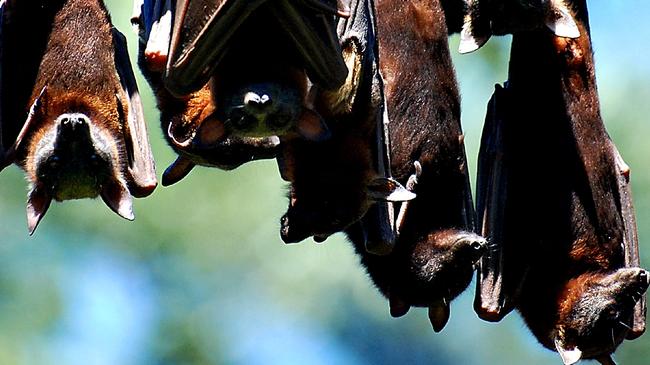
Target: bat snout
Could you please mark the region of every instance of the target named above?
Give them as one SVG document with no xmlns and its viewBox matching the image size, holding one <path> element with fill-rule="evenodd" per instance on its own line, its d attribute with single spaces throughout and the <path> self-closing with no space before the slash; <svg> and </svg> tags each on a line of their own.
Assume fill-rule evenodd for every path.
<svg viewBox="0 0 650 365">
<path fill-rule="evenodd" d="M 273 103 L 273 99 L 268 94 L 264 93 L 260 95 L 260 94 L 253 92 L 247 92 L 244 96 L 244 105 L 247 109 L 264 111 L 264 110 L 269 108 Z"/>
<path fill-rule="evenodd" d="M 79 138 L 90 137 L 90 131 L 89 127 L 90 123 L 90 118 L 83 114 L 79 113 L 72 113 L 68 114 L 63 114 L 57 118 L 58 131 L 57 140 L 64 141 L 71 141 L 79 140 Z"/>
</svg>

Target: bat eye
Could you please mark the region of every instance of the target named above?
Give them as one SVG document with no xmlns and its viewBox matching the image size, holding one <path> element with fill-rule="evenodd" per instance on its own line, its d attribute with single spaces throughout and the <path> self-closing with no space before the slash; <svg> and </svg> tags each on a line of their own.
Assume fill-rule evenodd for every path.
<svg viewBox="0 0 650 365">
<path fill-rule="evenodd" d="M 233 121 L 233 125 L 238 129 L 246 129 L 251 126 L 257 124 L 257 120 L 252 116 L 248 115 L 242 115 L 241 117 L 234 120 Z"/>
<path fill-rule="evenodd" d="M 90 162 L 92 166 L 98 166 L 100 161 L 99 160 L 99 156 L 96 154 L 92 154 L 90 157 Z"/>
<path fill-rule="evenodd" d="M 58 156 L 54 155 L 53 155 L 48 159 L 47 163 L 49 168 L 55 169 L 59 167 L 60 163 L 60 159 Z"/>
<path fill-rule="evenodd" d="M 483 249 L 484 247 L 484 243 L 479 241 L 475 241 L 471 243 L 470 247 L 475 250 L 479 251 Z"/>
<path fill-rule="evenodd" d="M 284 128 L 289 125 L 291 121 L 291 117 L 290 116 L 285 114 L 281 114 L 268 119 L 267 123 L 269 127 L 274 128 Z"/>
</svg>

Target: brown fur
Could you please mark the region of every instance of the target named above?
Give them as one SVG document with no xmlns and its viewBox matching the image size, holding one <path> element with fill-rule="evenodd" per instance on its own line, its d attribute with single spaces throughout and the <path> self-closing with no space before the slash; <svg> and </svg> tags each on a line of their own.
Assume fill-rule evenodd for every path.
<svg viewBox="0 0 650 365">
<path fill-rule="evenodd" d="M 122 106 L 127 105 L 126 96 L 121 90 L 115 67 L 110 19 L 106 10 L 101 2 L 70 0 L 65 3 L 53 19 L 51 30 L 28 105 L 33 103 L 43 88 L 47 87 L 45 101 L 36 116 L 37 129 L 28 134 L 23 149 L 18 151 L 19 163 L 28 173 L 31 181 L 37 180 L 35 163 L 38 155 L 37 144 L 60 114 L 74 112 L 85 113 L 100 130 L 110 139 L 114 141 L 115 154 L 112 156 L 118 160 L 113 162 L 116 169 L 113 174 L 122 174 L 126 163 L 124 153 L 124 140 L 120 115 L 126 115 L 127 111 Z M 121 98 L 119 106 L 116 95 Z"/>
</svg>

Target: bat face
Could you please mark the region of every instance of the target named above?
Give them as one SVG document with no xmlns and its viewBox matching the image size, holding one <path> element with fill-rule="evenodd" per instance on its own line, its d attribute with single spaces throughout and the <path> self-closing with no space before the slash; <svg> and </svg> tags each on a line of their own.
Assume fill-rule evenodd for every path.
<svg viewBox="0 0 650 365">
<path fill-rule="evenodd" d="M 133 219 L 132 196 L 145 196 L 150 194 L 156 186 L 155 172 L 141 112 L 141 104 L 130 65 L 123 36 L 113 29 L 104 5 L 100 1 L 69 0 L 45 5 L 34 3 L 24 8 L 10 2 L 8 6 L 16 23 L 24 22 L 23 14 L 52 14 L 48 21 L 51 25 L 43 35 L 44 45 L 27 108 L 29 113 L 9 152 L 11 156 L 10 162 L 15 162 L 26 172 L 30 187 L 27 211 L 29 229 L 31 234 L 47 210 L 52 200 L 60 201 L 101 196 L 109 207 L 124 218 Z M 18 30 L 24 25 L 13 23 L 4 37 L 20 37 Z M 21 61 L 5 57 L 3 66 L 13 67 Z M 10 54 L 18 55 L 14 48 Z"/>
<path fill-rule="evenodd" d="M 223 123 L 224 136 L 249 137 L 284 136 L 288 134 L 300 135 L 308 139 L 317 140 L 326 138 L 327 128 L 310 106 L 307 93 L 309 80 L 299 58 L 281 26 L 274 19 L 270 19 L 269 10 L 263 5 L 259 10 L 251 14 L 234 36 L 233 42 L 246 46 L 231 48 L 215 71 L 211 81 L 212 94 L 217 110 L 215 123 Z"/>
<path fill-rule="evenodd" d="M 367 232 L 361 231 L 376 228 L 371 225 L 361 225 L 357 224 L 346 231 L 371 279 L 384 296 L 389 299 L 390 312 L 393 317 L 404 316 L 412 306 L 428 308 L 430 321 L 435 332 L 441 331 L 448 321 L 450 314 L 449 306 L 452 300 L 466 289 L 473 276 L 473 271 L 477 262 L 487 252 L 487 243 L 484 238 L 473 233 L 450 229 L 437 231 L 410 244 L 403 240 L 398 242 L 393 251 L 385 256 L 368 253 L 363 243 L 364 236 Z"/>
<path fill-rule="evenodd" d="M 49 123 L 39 130 L 35 130 L 26 150 L 25 166 L 32 186 L 43 186 L 51 188 L 49 192 L 56 201 L 85 198 L 96 198 L 101 192 L 103 187 L 110 178 L 120 175 L 120 171 L 113 165 L 113 161 L 119 161 L 119 154 L 118 145 L 123 152 L 123 147 L 118 140 L 107 131 L 95 126 L 93 122 L 87 115 L 80 113 L 64 113 L 54 119 L 54 123 Z"/>
<path fill-rule="evenodd" d="M 574 279 L 567 284 L 563 294 L 556 331 L 555 347 L 566 360 L 572 360 L 571 356 L 576 357 L 576 361 L 581 358 L 597 358 L 602 355 L 612 353 L 620 343 L 624 340 L 629 329 L 635 306 L 649 286 L 650 277 L 647 271 L 637 268 L 620 269 L 608 274 L 600 274 L 588 275 Z"/>
</svg>

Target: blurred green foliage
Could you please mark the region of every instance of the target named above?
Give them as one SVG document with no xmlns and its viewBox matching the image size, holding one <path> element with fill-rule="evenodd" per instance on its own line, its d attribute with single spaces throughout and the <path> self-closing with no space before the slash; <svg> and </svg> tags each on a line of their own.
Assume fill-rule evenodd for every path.
<svg viewBox="0 0 650 365">
<path fill-rule="evenodd" d="M 159 187 L 150 198 L 135 201 L 136 222 L 122 221 L 99 201 L 76 201 L 53 205 L 33 238 L 27 236 L 24 210 L 26 185 L 18 167 L 8 168 L 0 178 L 0 364 L 481 364 L 560 364 L 559 356 L 540 347 L 515 313 L 496 325 L 479 321 L 472 309 L 473 285 L 453 306 L 451 321 L 441 334 L 432 333 L 424 310 L 416 309 L 400 320 L 390 318 L 386 301 L 373 288 L 347 242 L 339 234 L 320 246 L 309 242 L 288 246 L 279 240 L 279 218 L 286 208 L 285 189 L 273 161 L 251 163 L 232 172 L 199 168 L 179 184 L 169 188 Z M 633 170 L 633 185 L 644 264 L 650 262 L 650 171 L 648 167 L 650 124 L 645 120 L 650 113 L 650 70 L 645 65 L 650 45 L 631 41 L 618 45 L 633 32 L 624 27 L 637 16 L 619 5 L 593 4 L 592 14 L 603 114 L 613 139 Z M 473 174 L 486 103 L 496 82 L 505 80 L 509 46 L 509 38 L 492 39 L 486 47 L 473 55 L 453 55 L 463 96 L 463 118 L 470 168 Z M 160 172 L 173 160 L 174 154 L 163 142 L 151 93 L 143 79 L 138 80 L 145 98 L 150 135 Z M 616 356 L 622 365 L 646 364 L 650 358 L 650 336 L 622 345 Z M 135 37 L 128 22 L 132 4 L 127 0 L 107 1 L 117 27 L 129 36 L 132 59 L 136 49 Z M 451 49 L 457 48 L 458 38 L 451 37 Z M 636 50 L 625 45 L 643 46 L 646 50 Z"/>
</svg>

